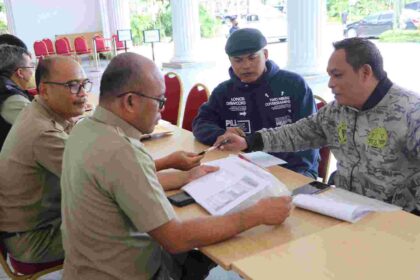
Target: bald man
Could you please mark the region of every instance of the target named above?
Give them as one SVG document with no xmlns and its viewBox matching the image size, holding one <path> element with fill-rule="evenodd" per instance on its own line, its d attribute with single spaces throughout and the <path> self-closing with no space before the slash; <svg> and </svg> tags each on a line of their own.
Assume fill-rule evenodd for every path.
<svg viewBox="0 0 420 280">
<path fill-rule="evenodd" d="M 216 170 L 214 166 L 199 166 L 187 172 L 178 171 L 156 174 L 155 166 L 143 144 L 138 140 L 142 134 L 150 133 L 158 121 L 166 100 L 164 96 L 165 88 L 163 77 L 152 61 L 135 53 L 125 53 L 117 56 L 109 64 L 102 77 L 100 89 L 100 102 L 93 116 L 76 126 L 69 138 L 64 153 L 61 183 L 62 190 L 63 238 L 65 250 L 64 279 L 204 279 L 213 264 L 203 255 L 193 249 L 224 240 L 252 227 L 262 224 L 276 225 L 281 223 L 289 216 L 290 206 L 290 197 L 264 199 L 249 208 L 237 213 L 224 216 L 214 216 L 184 221 L 179 220 L 165 196 L 164 190 L 176 189 L 193 180 Z"/>
<path fill-rule="evenodd" d="M 78 63 L 71 59 L 62 57 L 42 60 L 36 70 L 36 81 L 39 92 L 32 103 L 23 110 L 16 120 L 6 139 L 0 155 L 0 204 L 2 215 L 0 215 L 0 231 L 4 232 L 4 242 L 8 250 L 13 257 L 21 262 L 34 263 L 40 263 L 56 261 L 64 258 L 60 228 L 61 222 L 60 199 L 61 201 L 60 183 L 62 156 L 66 139 L 70 130 L 73 126 L 72 118 L 83 114 L 87 98 L 86 94 L 91 88 L 91 83 Z"/>
</svg>

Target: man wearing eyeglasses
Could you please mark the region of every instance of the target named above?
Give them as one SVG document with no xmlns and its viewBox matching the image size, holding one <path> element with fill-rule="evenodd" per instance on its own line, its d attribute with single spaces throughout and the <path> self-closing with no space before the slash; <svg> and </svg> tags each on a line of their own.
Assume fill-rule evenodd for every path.
<svg viewBox="0 0 420 280">
<path fill-rule="evenodd" d="M 3 145 L 4 141 L 20 111 L 28 105 L 32 99 L 32 96 L 25 91 L 31 85 L 33 85 L 34 66 L 29 52 L 21 47 L 9 45 L 1 45 L 0 48 L 0 127 L 0 150 Z"/>
<path fill-rule="evenodd" d="M 65 142 L 73 125 L 72 118 L 84 113 L 87 97 L 92 85 L 79 64 L 70 58 L 64 57 L 55 57 L 41 60 L 36 70 L 36 82 L 39 94 L 34 98 L 33 102 L 24 108 L 17 118 L 4 143 L 0 156 L 0 229 L 4 243 L 8 251 L 16 260 L 27 263 L 42 263 L 60 260 L 64 258 L 60 229 L 61 221 L 61 213 L 60 209 L 61 199 L 60 182 L 62 158 Z"/>
<path fill-rule="evenodd" d="M 247 209 L 230 215 L 205 217 L 183 221 L 179 220 L 165 195 L 164 190 L 177 189 L 189 182 L 217 169 L 213 167 L 203 165 L 186 172 L 177 171 L 157 173 L 151 157 L 139 139 L 142 135 L 152 132 L 160 117 L 165 101 L 165 83 L 162 75 L 152 61 L 135 53 L 125 53 L 117 56 L 112 60 L 103 74 L 100 89 L 100 102 L 93 116 L 76 126 L 69 137 L 64 151 L 61 184 L 62 191 L 63 241 L 65 250 L 64 279 L 92 280 L 97 279 L 171 279 L 198 280 L 203 279 L 214 264 L 206 257 L 193 249 L 224 240 L 252 227 L 262 224 L 278 225 L 286 219 L 290 210 L 290 198 L 285 197 L 264 199 Z"/>
<path fill-rule="evenodd" d="M 63 152 L 68 135 L 74 124 L 73 119 L 84 113 L 87 100 L 87 93 L 92 89 L 92 84 L 86 76 L 81 66 L 71 58 L 65 57 L 52 57 L 41 60 L 36 70 L 36 82 L 39 93 L 31 104 L 24 108 L 15 122 L 6 140 L 0 156 L 0 232 L 9 253 L 17 260 L 28 263 L 42 263 L 60 260 L 64 258 L 60 228 L 61 222 L 61 213 L 60 208 L 61 200 L 60 181 Z M 156 169 L 173 168 L 186 170 L 200 164 L 201 156 L 179 151 L 155 161 Z M 165 102 L 163 97 L 158 100 L 162 108 Z"/>
</svg>

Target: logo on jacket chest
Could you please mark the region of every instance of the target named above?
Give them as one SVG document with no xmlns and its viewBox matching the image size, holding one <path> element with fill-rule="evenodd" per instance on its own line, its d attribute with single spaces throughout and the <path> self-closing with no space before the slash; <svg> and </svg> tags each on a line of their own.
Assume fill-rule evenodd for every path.
<svg viewBox="0 0 420 280">
<path fill-rule="evenodd" d="M 270 110 L 275 110 L 288 109 L 290 113 L 291 109 L 291 101 L 290 96 L 282 96 L 280 97 L 270 97 L 268 101 L 264 104 L 266 108 L 268 107 L 272 109 Z"/>
<path fill-rule="evenodd" d="M 241 128 L 244 132 L 248 134 L 251 133 L 251 129 L 250 120 L 226 120 L 225 123 L 226 128 L 231 127 L 236 127 Z"/>
<path fill-rule="evenodd" d="M 247 108 L 246 103 L 245 97 L 232 97 L 228 100 L 227 100 L 225 104 L 228 110 L 232 112 L 241 112 L 246 111 Z"/>
</svg>

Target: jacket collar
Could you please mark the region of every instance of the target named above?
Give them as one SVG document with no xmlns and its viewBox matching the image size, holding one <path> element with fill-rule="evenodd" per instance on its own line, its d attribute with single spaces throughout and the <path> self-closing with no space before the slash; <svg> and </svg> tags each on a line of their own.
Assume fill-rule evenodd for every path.
<svg viewBox="0 0 420 280">
<path fill-rule="evenodd" d="M 102 123 L 118 128 L 127 136 L 135 139 L 140 140 L 142 133 L 135 128 L 130 124 L 116 115 L 112 112 L 100 106 L 98 106 L 95 111 L 92 117 L 89 118 L 91 118 Z"/>
<path fill-rule="evenodd" d="M 377 105 L 385 96 L 386 95 L 393 84 L 387 77 L 384 77 L 378 84 L 372 93 L 362 107 L 361 111 L 365 111 L 371 109 Z"/>
</svg>

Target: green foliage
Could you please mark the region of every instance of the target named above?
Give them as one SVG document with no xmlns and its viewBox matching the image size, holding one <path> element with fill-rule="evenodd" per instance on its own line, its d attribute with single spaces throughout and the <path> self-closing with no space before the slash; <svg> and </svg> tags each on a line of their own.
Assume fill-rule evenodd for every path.
<svg viewBox="0 0 420 280">
<path fill-rule="evenodd" d="M 6 33 L 8 30 L 8 29 L 7 25 L 4 21 L 0 20 L 0 34 Z"/>
<path fill-rule="evenodd" d="M 203 38 L 208 38 L 213 37 L 216 33 L 221 24 L 220 21 L 211 16 L 204 6 L 200 5 L 199 10 L 200 29 L 200 33 Z"/>
<path fill-rule="evenodd" d="M 390 30 L 381 34 L 379 38 L 381 42 L 413 42 L 420 43 L 420 30 Z"/>
<path fill-rule="evenodd" d="M 142 44 L 143 40 L 143 30 L 145 30 L 153 28 L 153 23 L 152 19 L 150 15 L 132 15 L 131 18 L 131 25 L 133 41 L 134 45 L 137 45 Z"/>
<path fill-rule="evenodd" d="M 143 43 L 143 30 L 154 29 L 159 29 L 161 37 L 168 37 L 172 36 L 172 18 L 169 3 L 162 7 L 159 11 L 157 15 L 155 21 L 151 14 L 131 15 L 131 26 L 133 38 L 133 42 L 135 45 L 139 45 Z"/>
<path fill-rule="evenodd" d="M 393 4 L 394 0 L 358 0 L 355 5 L 350 5 L 349 0 L 327 0 L 327 5 L 328 13 L 329 17 L 336 20 L 340 20 L 341 14 L 344 11 L 348 11 L 348 22 L 356 21 L 369 14 L 386 10 L 392 9 Z"/>
<path fill-rule="evenodd" d="M 167 37 L 171 37 L 172 35 L 172 16 L 170 4 L 166 4 L 164 8 L 159 11 L 157 18 L 156 28 L 159 28 L 161 31 L 161 36 Z"/>
</svg>

